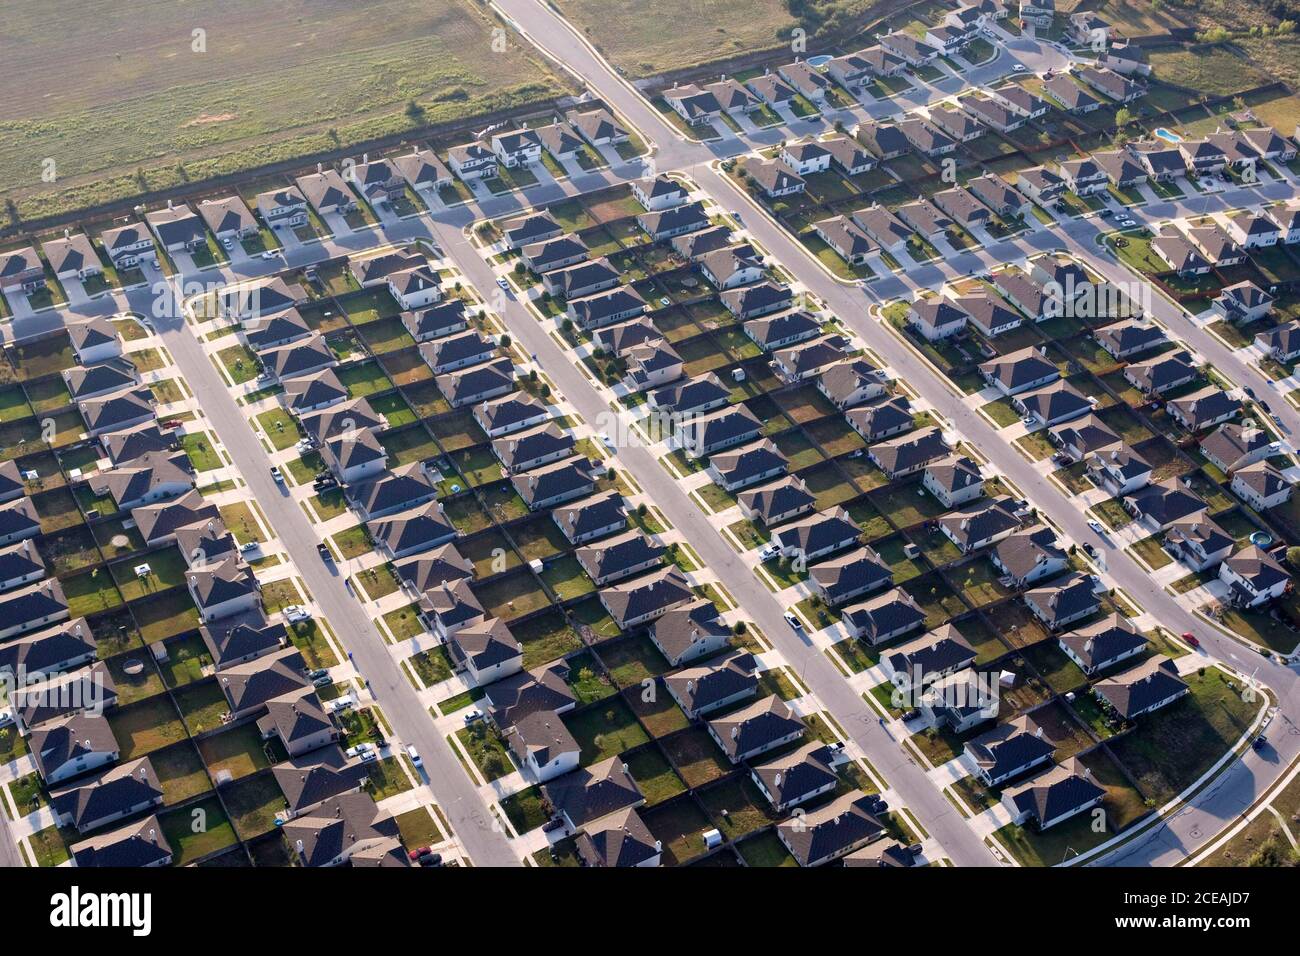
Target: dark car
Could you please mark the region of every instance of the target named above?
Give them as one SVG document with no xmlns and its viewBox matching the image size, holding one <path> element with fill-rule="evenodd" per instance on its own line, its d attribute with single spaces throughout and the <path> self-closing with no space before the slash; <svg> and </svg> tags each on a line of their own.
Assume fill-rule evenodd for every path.
<svg viewBox="0 0 1300 956">
<path fill-rule="evenodd" d="M 333 554 L 327 545 L 322 542 L 317 545 L 318 552 L 324 562 L 328 563 L 332 563 L 334 559 Z"/>
<path fill-rule="evenodd" d="M 1263 749 L 1267 743 L 1267 737 L 1261 734 L 1252 741 L 1252 746 L 1254 750 L 1259 751 Z"/>
<path fill-rule="evenodd" d="M 545 832 L 551 832 L 564 826 L 564 821 L 559 818 L 552 818 L 542 825 L 542 830 Z"/>
</svg>

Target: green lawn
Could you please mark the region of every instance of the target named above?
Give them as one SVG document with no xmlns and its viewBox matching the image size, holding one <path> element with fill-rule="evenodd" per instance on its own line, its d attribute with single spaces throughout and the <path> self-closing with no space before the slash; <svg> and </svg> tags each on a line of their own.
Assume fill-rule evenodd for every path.
<svg viewBox="0 0 1300 956">
<path fill-rule="evenodd" d="M 1111 745 L 1115 756 L 1135 778 L 1140 789 L 1158 804 L 1168 801 L 1206 772 L 1244 733 L 1260 708 L 1261 700 L 1247 701 L 1242 698 L 1240 681 L 1229 677 L 1219 670 L 1212 668 L 1186 676 L 1191 693 L 1173 704 L 1139 719 L 1137 729 Z"/>
<path fill-rule="evenodd" d="M 181 866 L 237 843 L 236 833 L 215 796 L 198 803 L 163 814 L 158 818 L 164 834 L 172 848 L 174 865 Z"/>
</svg>

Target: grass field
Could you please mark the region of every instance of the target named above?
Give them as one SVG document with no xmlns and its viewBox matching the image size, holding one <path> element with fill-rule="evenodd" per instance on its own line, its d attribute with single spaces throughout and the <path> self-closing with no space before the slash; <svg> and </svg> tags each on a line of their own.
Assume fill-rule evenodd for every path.
<svg viewBox="0 0 1300 956">
<path fill-rule="evenodd" d="M 411 128 L 548 98 L 561 90 L 560 82 L 528 49 L 492 53 L 492 26 L 469 0 L 381 0 L 361 5 L 332 0 L 290 0 L 269 6 L 252 0 L 227 0 L 209 9 L 149 0 L 53 0 L 8 11 L 0 58 L 8 67 L 7 95 L 0 107 L 0 164 L 22 216 L 46 215 L 322 150 L 334 149 Z M 53 158 L 57 181 L 42 182 L 42 162 Z M 206 51 L 195 52 L 195 30 L 205 31 Z"/>
<path fill-rule="evenodd" d="M 694 66 L 752 51 L 781 46 L 783 36 L 798 23 L 782 0 L 556 0 L 556 6 L 603 54 L 626 73 L 639 77 Z M 825 0 L 809 5 L 834 16 L 855 17 L 869 13 L 876 8 L 892 8 L 898 4 L 872 0 Z"/>
</svg>

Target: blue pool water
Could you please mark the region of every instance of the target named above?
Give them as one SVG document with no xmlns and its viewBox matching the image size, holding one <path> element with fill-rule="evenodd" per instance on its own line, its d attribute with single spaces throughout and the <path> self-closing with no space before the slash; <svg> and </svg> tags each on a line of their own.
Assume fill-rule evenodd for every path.
<svg viewBox="0 0 1300 956">
<path fill-rule="evenodd" d="M 1176 143 L 1181 142 L 1182 138 L 1178 135 L 1165 128 L 1157 128 L 1154 132 L 1156 136 L 1165 140 L 1171 143 Z"/>
<path fill-rule="evenodd" d="M 833 57 L 830 55 L 818 55 L 807 59 L 807 63 L 811 66 L 815 67 L 819 67 L 829 62 Z"/>
</svg>

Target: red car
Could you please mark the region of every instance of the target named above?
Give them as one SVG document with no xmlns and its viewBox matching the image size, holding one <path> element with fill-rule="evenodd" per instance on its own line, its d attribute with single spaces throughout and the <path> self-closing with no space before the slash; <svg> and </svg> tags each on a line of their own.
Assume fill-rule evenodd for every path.
<svg viewBox="0 0 1300 956">
<path fill-rule="evenodd" d="M 409 851 L 408 856 L 411 861 L 414 862 L 418 861 L 420 857 L 430 854 L 432 852 L 429 846 L 423 846 Z"/>
<path fill-rule="evenodd" d="M 1199 639 L 1195 637 L 1195 635 L 1190 632 L 1186 632 L 1181 635 L 1187 643 L 1193 647 L 1199 648 L 1200 644 Z"/>
</svg>

